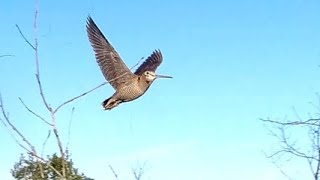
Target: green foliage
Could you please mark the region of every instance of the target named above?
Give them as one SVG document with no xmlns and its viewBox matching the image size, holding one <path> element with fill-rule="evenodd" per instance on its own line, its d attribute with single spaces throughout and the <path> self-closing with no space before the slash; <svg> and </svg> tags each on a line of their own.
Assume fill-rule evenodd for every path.
<svg viewBox="0 0 320 180">
<path fill-rule="evenodd" d="M 45 163 L 30 155 L 29 155 L 27 159 L 22 153 L 19 162 L 15 163 L 14 167 L 11 171 L 13 177 L 18 180 L 63 180 L 61 179 L 70 180 L 94 180 L 90 178 L 88 178 L 82 173 L 80 174 L 77 169 L 73 167 L 73 163 L 72 160 L 64 159 L 54 154 L 50 157 L 49 155 L 47 163 Z M 65 174 L 65 178 L 61 178 L 59 174 L 57 172 L 61 174 Z M 63 167 L 63 162 L 65 167 L 64 169 Z M 51 167 L 49 165 L 50 163 Z M 65 173 L 62 172 L 65 171 Z"/>
</svg>

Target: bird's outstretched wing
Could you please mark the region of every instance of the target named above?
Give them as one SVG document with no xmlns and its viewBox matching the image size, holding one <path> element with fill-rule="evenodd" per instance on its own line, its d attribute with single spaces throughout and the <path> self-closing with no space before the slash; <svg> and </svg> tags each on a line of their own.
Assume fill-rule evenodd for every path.
<svg viewBox="0 0 320 180">
<path fill-rule="evenodd" d="M 151 71 L 155 72 L 157 68 L 162 62 L 163 58 L 160 50 L 155 50 L 140 66 L 135 72 L 134 74 L 139 75 L 143 74 L 146 71 Z"/>
<path fill-rule="evenodd" d="M 88 36 L 94 51 L 97 62 L 98 63 L 103 74 L 107 81 L 116 89 L 123 83 L 127 81 L 135 76 L 128 68 L 122 60 L 118 53 L 116 51 L 102 33 L 97 26 L 91 17 L 89 16 L 87 20 L 87 34 Z"/>
</svg>

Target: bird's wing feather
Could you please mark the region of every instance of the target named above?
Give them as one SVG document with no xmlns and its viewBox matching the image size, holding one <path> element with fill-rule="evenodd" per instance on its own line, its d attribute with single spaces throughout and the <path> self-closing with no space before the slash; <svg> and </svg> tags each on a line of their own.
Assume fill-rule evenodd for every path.
<svg viewBox="0 0 320 180">
<path fill-rule="evenodd" d="M 92 46 L 94 50 L 96 59 L 104 76 L 109 83 L 116 89 L 123 83 L 136 76 L 128 69 L 128 68 L 122 60 L 118 53 L 116 51 L 102 33 L 93 20 L 89 15 L 87 22 L 87 33 Z"/>
<path fill-rule="evenodd" d="M 145 71 L 151 71 L 155 72 L 157 68 L 161 63 L 163 59 L 162 54 L 160 50 L 155 50 L 140 66 L 135 72 L 134 74 L 138 75 L 142 75 Z"/>
</svg>

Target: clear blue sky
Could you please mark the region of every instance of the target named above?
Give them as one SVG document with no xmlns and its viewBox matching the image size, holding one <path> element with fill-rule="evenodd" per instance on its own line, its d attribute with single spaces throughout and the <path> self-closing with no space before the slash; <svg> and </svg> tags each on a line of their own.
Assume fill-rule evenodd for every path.
<svg viewBox="0 0 320 180">
<path fill-rule="evenodd" d="M 159 180 L 196 180 L 230 179 L 267 180 L 281 180 L 285 178 L 264 154 L 277 147 L 275 139 L 269 135 L 259 118 L 274 118 L 279 120 L 295 118 L 292 107 L 296 108 L 302 118 L 306 118 L 315 111 L 309 102 L 317 102 L 315 93 L 320 91 L 320 2 L 316 0 L 242 0 L 211 1 L 207 0 L 173 1 L 164 0 L 160 1 L 101 1 L 97 0 L 77 1 L 40 1 L 39 16 L 39 55 L 44 91 L 50 104 L 55 107 L 62 102 L 83 92 L 101 83 L 104 79 L 95 61 L 93 52 L 88 40 L 85 27 L 86 18 L 89 13 L 129 66 L 133 66 L 142 57 L 146 57 L 155 49 L 161 49 L 165 60 L 157 72 L 173 76 L 172 80 L 157 80 L 144 96 L 131 103 L 123 104 L 111 111 L 103 111 L 100 103 L 114 92 L 111 86 L 107 85 L 65 107 L 58 115 L 57 119 L 64 146 L 66 146 L 68 134 L 67 127 L 71 114 L 71 109 L 75 106 L 70 142 L 72 158 L 79 170 L 89 176 L 98 180 L 113 178 L 107 166 L 112 165 L 122 179 L 129 179 L 131 168 L 138 162 L 147 162 L 149 167 L 146 173 L 146 179 Z M 34 53 L 21 37 L 16 29 L 15 24 L 19 25 L 28 39 L 32 42 L 33 34 L 34 2 L 30 1 L 0 1 L 1 26 L 0 31 L 0 55 L 11 54 L 15 56 L 0 59 L 0 90 L 12 121 L 40 151 L 49 128 L 27 112 L 19 102 L 18 97 L 22 97 L 29 106 L 45 117 L 50 118 L 42 104 L 35 79 Z M 0 156 L 0 179 L 11 179 L 9 171 L 24 151 L 11 138 L 6 129 L 1 127 L 0 132 L 1 151 Z M 308 165 L 303 161 L 295 164 L 283 163 L 283 167 L 297 179 L 305 179 L 309 174 Z M 58 151 L 52 135 L 45 150 L 45 155 Z"/>
</svg>

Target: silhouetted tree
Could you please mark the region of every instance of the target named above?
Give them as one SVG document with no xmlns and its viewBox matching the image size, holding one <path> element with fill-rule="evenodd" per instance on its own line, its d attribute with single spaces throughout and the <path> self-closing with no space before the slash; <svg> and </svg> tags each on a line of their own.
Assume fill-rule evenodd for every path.
<svg viewBox="0 0 320 180">
<path fill-rule="evenodd" d="M 315 115 L 319 117 L 315 118 L 312 117 L 308 119 L 304 120 L 302 119 L 296 114 L 298 120 L 294 121 L 287 120 L 283 121 L 274 120 L 270 119 L 260 119 L 264 122 L 268 124 L 271 129 L 269 128 L 271 134 L 277 139 L 279 143 L 278 150 L 277 150 L 265 156 L 272 159 L 275 164 L 285 176 L 289 179 L 291 175 L 286 172 L 277 165 L 277 161 L 279 161 L 283 158 L 287 157 L 292 158 L 296 158 L 300 159 L 305 160 L 306 164 L 309 168 L 314 180 L 320 179 L 320 122 L 320 114 L 318 113 Z M 314 106 L 320 113 L 320 107 Z"/>
</svg>

